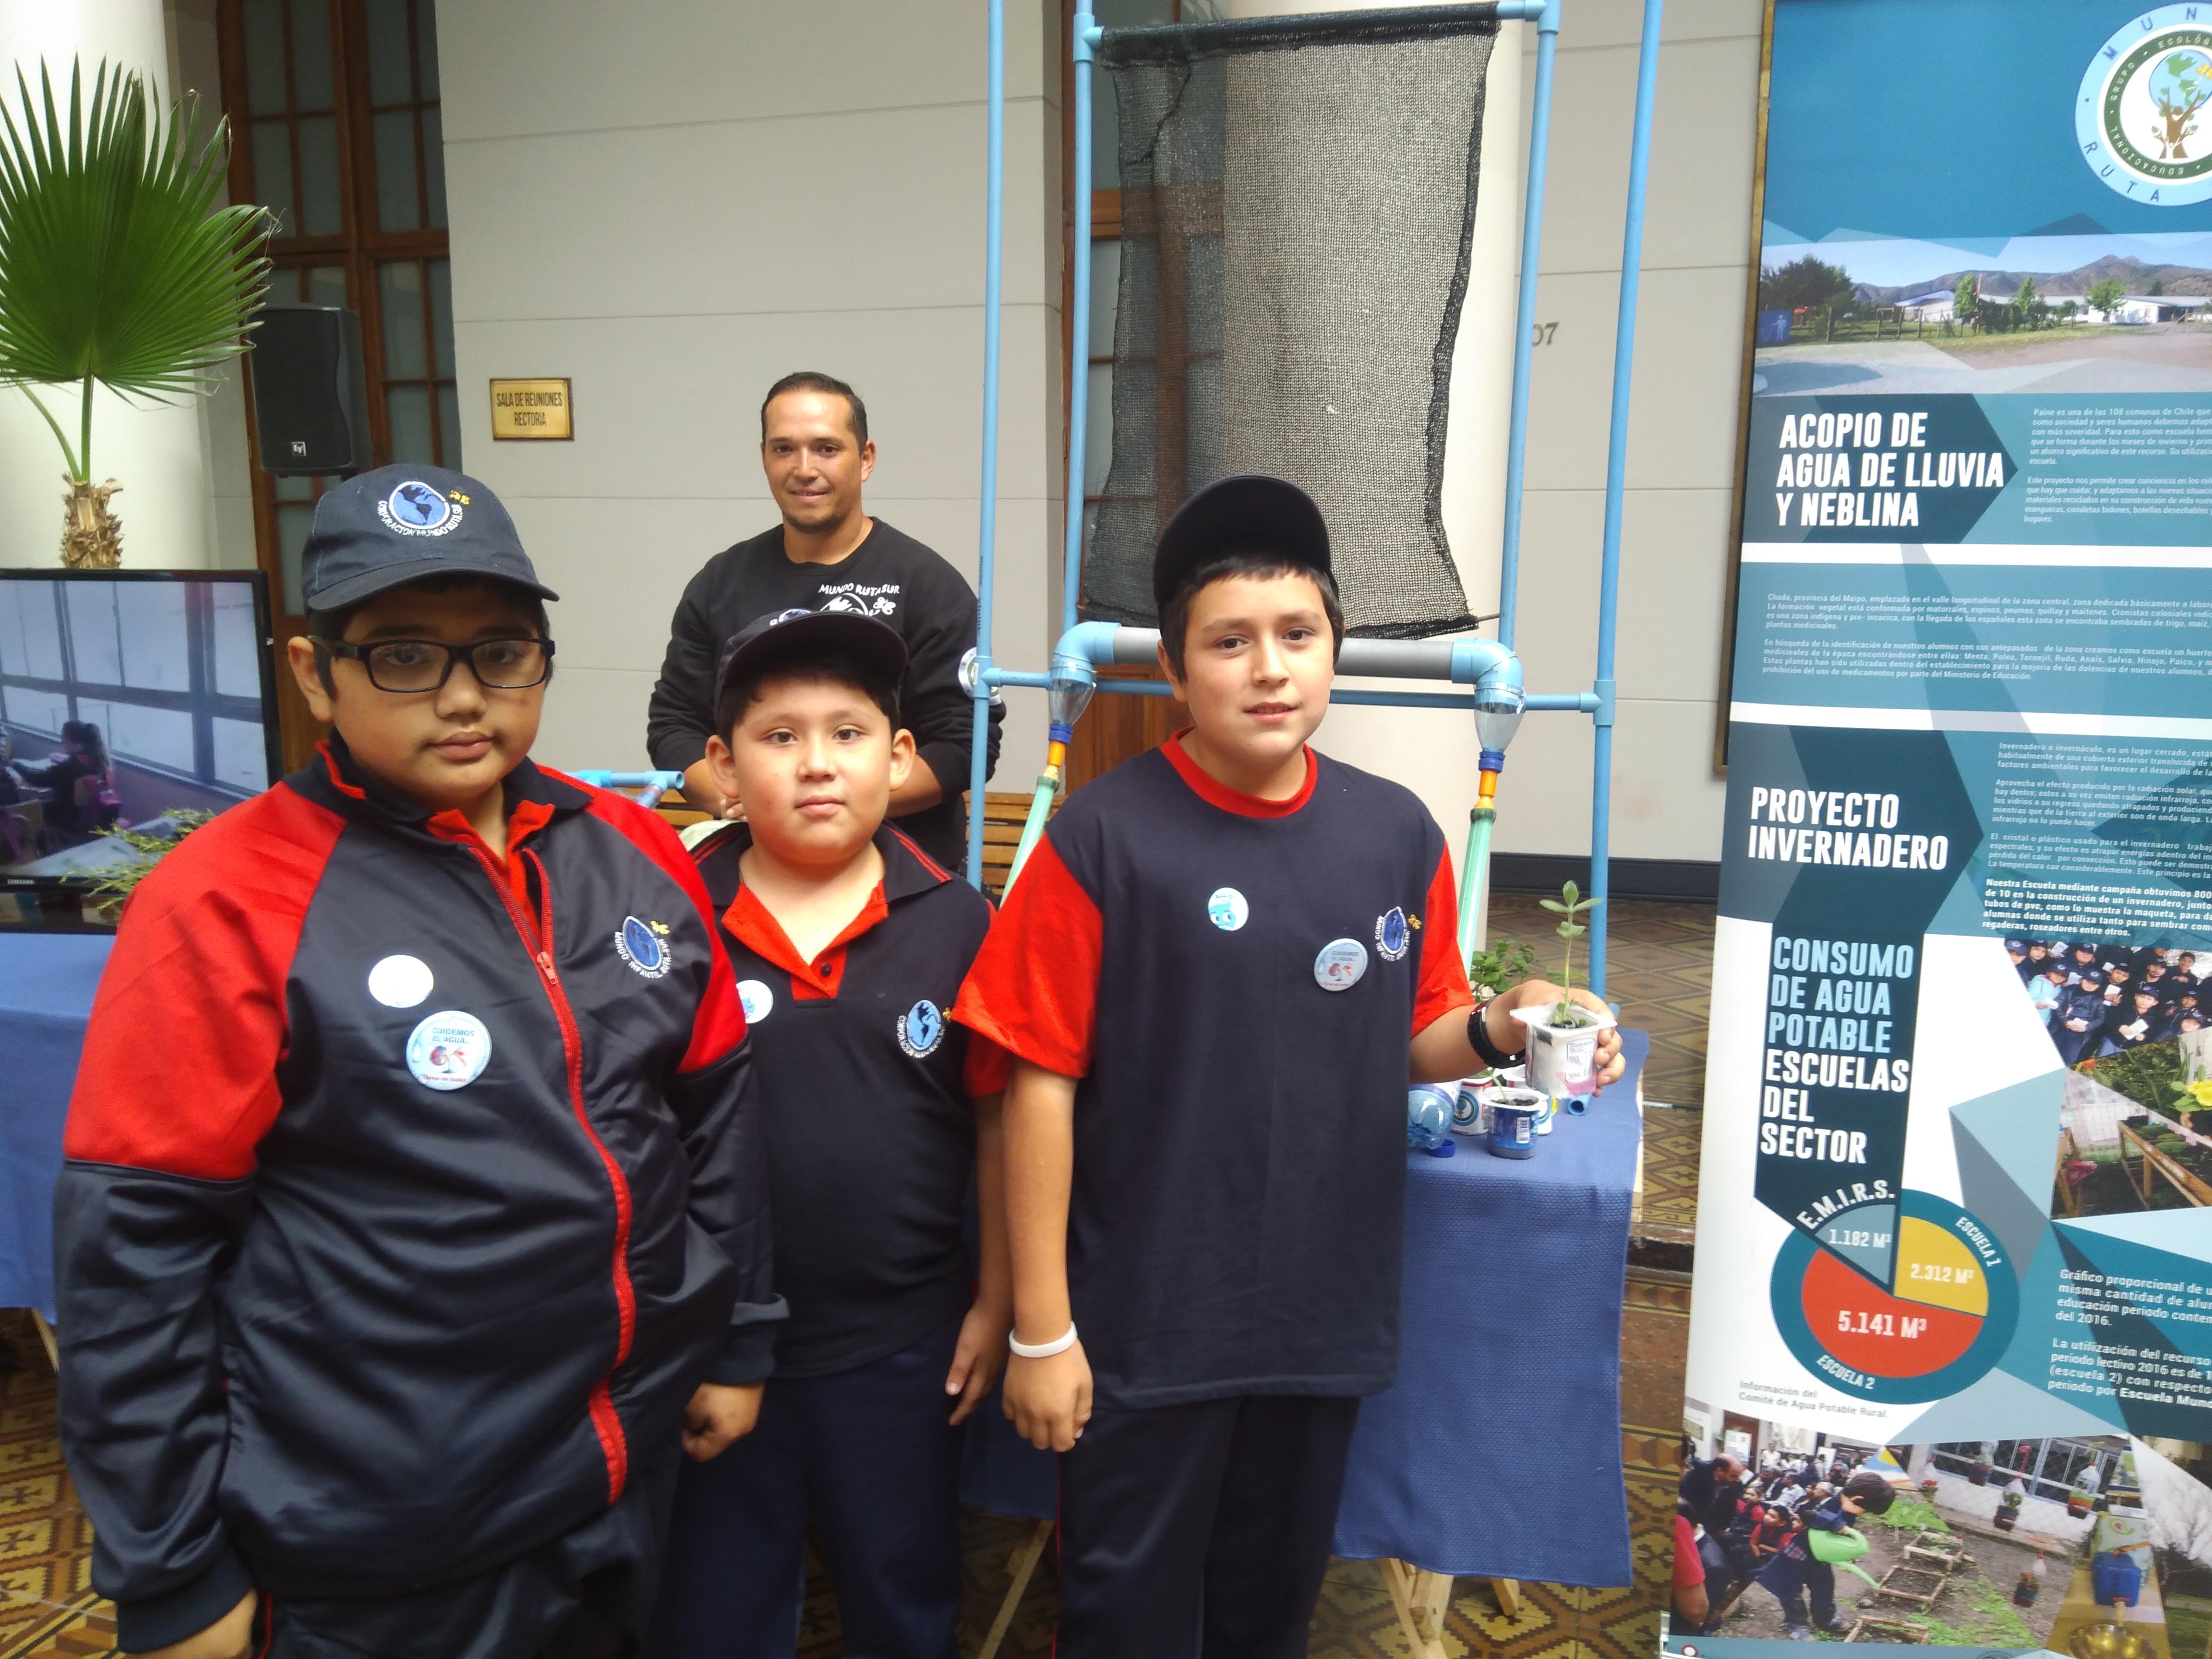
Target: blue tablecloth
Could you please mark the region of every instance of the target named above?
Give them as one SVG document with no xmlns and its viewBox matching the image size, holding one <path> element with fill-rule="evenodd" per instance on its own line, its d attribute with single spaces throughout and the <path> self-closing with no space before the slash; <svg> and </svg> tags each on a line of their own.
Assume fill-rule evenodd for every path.
<svg viewBox="0 0 2212 1659">
<path fill-rule="evenodd" d="M 54 1314 L 52 1207 L 62 1159 L 63 1129 L 93 996 L 113 940 L 106 934 L 0 933 L 0 1307 L 33 1307 L 51 1319 Z"/>
<path fill-rule="evenodd" d="M 1620 1439 L 1620 1334 L 1630 1208 L 1642 1124 L 1633 1103 L 1649 1038 L 1631 1030 L 1622 1034 L 1629 1071 L 1580 1117 L 1563 1116 L 1531 1160 L 1500 1160 L 1463 1137 L 1450 1159 L 1409 1154 L 1403 1328 L 1399 1377 L 1393 1389 L 1362 1405 L 1334 1547 L 1345 1558 L 1398 1558 L 1433 1571 L 1597 1587 L 1628 1586 L 1633 1580 Z M 1001 1513 L 1048 1518 L 1055 1512 L 1054 1461 L 1015 1437 L 993 1401 L 974 1419 L 963 1485 L 968 1502 Z"/>
</svg>

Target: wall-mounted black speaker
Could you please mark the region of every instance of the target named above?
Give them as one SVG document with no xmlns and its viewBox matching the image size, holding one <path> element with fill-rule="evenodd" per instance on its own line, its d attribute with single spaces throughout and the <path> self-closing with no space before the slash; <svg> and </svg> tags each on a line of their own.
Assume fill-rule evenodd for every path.
<svg viewBox="0 0 2212 1659">
<path fill-rule="evenodd" d="M 279 476 L 367 471 L 371 458 L 362 332 L 356 313 L 339 307 L 270 306 L 261 313 L 250 356 L 260 462 L 263 471 Z"/>
</svg>

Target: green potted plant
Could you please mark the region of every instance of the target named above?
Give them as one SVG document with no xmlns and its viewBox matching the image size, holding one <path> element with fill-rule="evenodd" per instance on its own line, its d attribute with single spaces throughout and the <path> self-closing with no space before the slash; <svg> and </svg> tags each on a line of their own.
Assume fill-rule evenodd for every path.
<svg viewBox="0 0 2212 1659">
<path fill-rule="evenodd" d="M 1525 978 L 1534 964 L 1534 952 L 1530 946 L 1512 939 L 1500 939 L 1486 948 L 1474 952 L 1468 960 L 1468 975 L 1478 1000 L 1492 998 Z"/>
<path fill-rule="evenodd" d="M 1971 1484 L 1978 1486 L 1988 1486 L 1992 1474 L 1992 1466 L 1985 1461 L 1978 1458 L 1970 1469 L 1968 1476 Z"/>
<path fill-rule="evenodd" d="M 2086 1518 L 2093 1512 L 2094 1502 L 2093 1495 L 2085 1488 L 2077 1486 L 2069 1492 L 2065 1502 L 2069 1516 L 2074 1518 Z"/>
<path fill-rule="evenodd" d="M 1939 1489 L 1939 1484 L 1936 1479 L 1931 1476 L 1920 1481 L 1919 1485 L 1925 1499 L 1932 1504 Z"/>
<path fill-rule="evenodd" d="M 2001 1530 L 2009 1531 L 2016 1529 L 2023 1501 L 2023 1493 L 2014 1490 L 2006 1490 L 2002 1495 L 1999 1506 L 1993 1516 L 1996 1526 Z"/>
<path fill-rule="evenodd" d="M 266 295 L 268 214 L 258 205 L 218 206 L 228 165 L 227 127 L 220 120 L 201 144 L 197 98 L 189 97 L 162 111 L 152 103 L 141 77 L 101 64 L 88 99 L 77 65 L 72 65 L 65 119 L 44 64 L 38 101 L 18 70 L 22 124 L 0 105 L 0 386 L 20 389 L 52 429 L 65 463 L 66 509 L 60 562 L 72 567 L 111 568 L 120 562 L 121 524 L 108 501 L 122 487 L 113 477 L 94 483 L 92 450 L 94 386 L 104 386 L 125 399 L 167 402 L 212 391 L 211 371 L 246 349 L 247 332 Z M 75 398 L 76 443 L 33 387 L 44 386 Z"/>
<path fill-rule="evenodd" d="M 1599 1032 L 1615 1023 L 1610 1017 L 1575 1002 L 1565 994 L 1572 988 L 1571 940 L 1588 931 L 1578 919 L 1603 902 L 1602 899 L 1583 897 L 1577 883 L 1565 883 L 1560 899 L 1542 899 L 1541 906 L 1561 917 L 1556 931 L 1565 945 L 1560 999 L 1547 1007 L 1513 1009 L 1513 1017 L 1523 1023 L 1528 1038 L 1527 1060 L 1528 1086 L 1555 1098 L 1589 1093 L 1595 1081 L 1595 1060 Z"/>
</svg>

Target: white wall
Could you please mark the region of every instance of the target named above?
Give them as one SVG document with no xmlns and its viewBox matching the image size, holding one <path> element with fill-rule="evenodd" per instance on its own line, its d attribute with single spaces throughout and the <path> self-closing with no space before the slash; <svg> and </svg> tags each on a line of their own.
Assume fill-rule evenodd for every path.
<svg viewBox="0 0 2212 1659">
<path fill-rule="evenodd" d="M 216 568 L 252 569 L 258 563 L 242 358 L 226 363 L 215 374 L 210 394 L 195 403 L 205 463 L 202 502 L 207 562 Z M 198 94 L 202 122 L 210 125 L 223 113 L 216 0 L 167 0 L 167 26 L 173 83 L 178 95 Z M 228 204 L 227 183 L 218 200 Z"/>
<path fill-rule="evenodd" d="M 110 504 L 123 523 L 123 562 L 132 568 L 200 568 L 210 562 L 204 413 L 195 400 L 183 404 L 131 406 L 103 389 L 95 389 L 90 459 L 93 479 L 116 478 L 124 486 Z M 145 75 L 152 92 L 166 101 L 176 83 L 162 0 L 0 0 L 0 96 L 21 121 L 15 77 L 19 69 L 37 98 L 42 60 L 64 100 L 73 62 L 82 60 L 87 94 L 100 60 Z M 0 389 L 0 564 L 30 566 L 58 563 L 66 465 L 54 435 L 21 392 Z M 74 388 L 40 388 L 40 398 L 78 446 L 80 398 Z"/>
<path fill-rule="evenodd" d="M 974 580 L 980 503 L 985 59 L 982 5 L 823 0 L 805 6 L 687 0 L 616 7 L 580 0 L 473 0 L 439 8 L 464 465 L 507 502 L 541 574 L 568 599 L 555 610 L 562 672 L 550 696 L 540 753 L 556 765 L 641 765 L 647 703 L 682 586 L 710 555 L 776 522 L 757 462 L 757 406 L 766 385 L 787 370 L 816 368 L 851 380 L 866 398 L 880 461 L 866 497 L 869 510 L 928 543 Z M 1057 557 L 1060 507 L 1059 29 L 1048 0 L 1009 6 L 1006 296 L 996 654 L 1013 665 L 1042 665 L 1048 648 L 1047 567 Z M 488 430 L 489 376 L 570 376 L 577 437 L 568 444 L 492 443 Z M 1024 788 L 1044 748 L 1042 700 L 1015 695 L 997 787 Z"/>
<path fill-rule="evenodd" d="M 1712 860 L 1719 857 L 1723 783 L 1711 770 L 1748 274 L 1760 0 L 1672 0 L 1667 9 L 1659 68 L 1633 378 L 1621 567 L 1612 850 L 1617 856 Z M 1596 603 L 1609 402 L 1641 6 L 1638 0 L 1570 0 L 1560 39 L 1540 272 L 1539 319 L 1559 326 L 1534 359 L 1517 644 L 1534 691 L 1584 690 L 1595 674 Z M 1534 714 L 1523 725 L 1500 791 L 1498 851 L 1587 854 L 1592 726 L 1585 716 Z M 1533 37 L 1524 63 L 1533 87 Z"/>
</svg>

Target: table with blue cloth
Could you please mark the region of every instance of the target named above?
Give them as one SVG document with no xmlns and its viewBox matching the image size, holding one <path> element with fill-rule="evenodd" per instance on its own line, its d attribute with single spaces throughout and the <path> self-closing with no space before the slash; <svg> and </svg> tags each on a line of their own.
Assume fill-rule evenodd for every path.
<svg viewBox="0 0 2212 1659">
<path fill-rule="evenodd" d="M 6 1110 L 0 1113 L 0 1307 L 33 1309 L 49 1321 L 54 1315 L 52 1202 L 62 1162 L 63 1131 L 94 991 L 113 941 L 110 933 L 0 933 L 0 1076 L 4 1076 Z"/>
<path fill-rule="evenodd" d="M 1530 1160 L 1496 1158 L 1476 1139 L 1456 1136 L 1454 1157 L 1409 1153 L 1401 1362 L 1395 1386 L 1361 1407 L 1334 1541 L 1339 1556 L 1379 1559 L 1410 1632 L 1427 1622 L 1407 1605 L 1425 1596 L 1437 1606 L 1453 1576 L 1614 1588 L 1632 1583 L 1620 1413 L 1620 1332 L 1632 1201 L 1642 1133 L 1637 1088 L 1650 1043 L 1644 1032 L 1622 1031 L 1626 1074 L 1577 1115 L 1561 1114 Z M 994 1512 L 1049 1519 L 1056 1510 L 1054 1460 L 1018 1440 L 996 1410 L 974 1419 L 963 1496 Z"/>
</svg>

